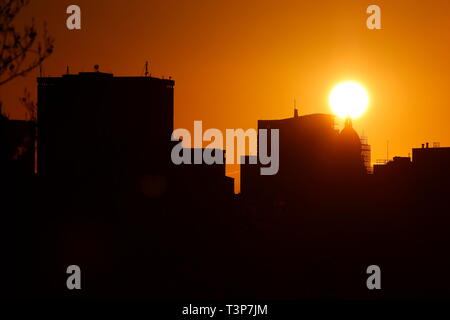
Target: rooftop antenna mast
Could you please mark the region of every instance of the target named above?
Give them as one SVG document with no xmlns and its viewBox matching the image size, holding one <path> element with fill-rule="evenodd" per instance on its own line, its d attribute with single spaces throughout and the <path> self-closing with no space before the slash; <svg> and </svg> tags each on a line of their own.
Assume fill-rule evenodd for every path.
<svg viewBox="0 0 450 320">
<path fill-rule="evenodd" d="M 149 65 L 148 61 L 146 61 L 145 66 L 145 71 L 144 73 L 145 77 L 148 77 L 150 73 L 149 72 Z"/>
</svg>

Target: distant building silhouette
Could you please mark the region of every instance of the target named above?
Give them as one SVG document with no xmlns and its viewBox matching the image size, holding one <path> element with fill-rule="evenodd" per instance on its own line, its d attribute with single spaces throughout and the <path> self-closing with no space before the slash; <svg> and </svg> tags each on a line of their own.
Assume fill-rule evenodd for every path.
<svg viewBox="0 0 450 320">
<path fill-rule="evenodd" d="M 417 175 L 423 177 L 429 177 L 435 179 L 441 177 L 446 179 L 450 179 L 450 147 L 436 147 L 430 148 L 428 143 L 424 144 L 421 148 L 413 148 L 413 163 L 414 169 Z"/>
<path fill-rule="evenodd" d="M 446 199 L 448 194 L 448 190 L 450 190 L 450 147 L 429 147 L 429 143 L 425 143 L 421 148 L 415 148 L 412 150 L 413 162 L 413 175 L 423 189 L 429 193 L 429 198 L 434 200 L 439 199 Z"/>
<path fill-rule="evenodd" d="M 378 164 L 374 165 L 374 175 L 375 177 L 393 181 L 400 178 L 413 178 L 421 182 L 421 184 L 430 187 L 435 186 L 439 186 L 450 181 L 450 148 L 446 147 L 430 147 L 428 142 L 420 148 L 412 148 L 412 160 L 408 157 L 394 157 L 392 161 L 389 161 L 385 164 Z"/>
<path fill-rule="evenodd" d="M 278 174 L 273 176 L 259 176 L 259 165 L 248 164 L 249 157 L 246 157 L 246 164 L 241 165 L 241 193 L 245 196 L 254 196 L 262 198 L 289 199 L 299 199 L 299 195 L 306 197 L 311 193 L 316 195 L 333 186 L 344 176 L 349 179 L 362 177 L 366 172 L 364 165 L 360 138 L 352 126 L 351 120 L 347 118 L 344 129 L 340 132 L 335 127 L 335 116 L 328 114 L 314 114 L 299 116 L 295 110 L 294 117 L 280 120 L 258 120 L 258 129 L 279 129 L 280 143 L 280 166 Z"/>
<path fill-rule="evenodd" d="M 389 161 L 385 164 L 374 164 L 374 174 L 377 178 L 388 179 L 388 180 L 393 179 L 401 179 L 410 176 L 412 172 L 412 163 L 410 157 L 394 157 L 392 161 Z"/>
</svg>

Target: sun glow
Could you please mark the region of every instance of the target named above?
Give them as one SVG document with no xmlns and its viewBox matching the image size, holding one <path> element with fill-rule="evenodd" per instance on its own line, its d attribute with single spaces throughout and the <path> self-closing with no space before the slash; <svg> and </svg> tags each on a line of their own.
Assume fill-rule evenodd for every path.
<svg viewBox="0 0 450 320">
<path fill-rule="evenodd" d="M 335 86 L 331 92 L 329 98 L 329 102 L 331 109 L 333 113 L 342 118 L 348 118 L 346 117 L 356 118 L 362 115 L 366 110 L 368 108 L 369 100 L 368 94 L 364 87 L 357 83 L 353 82 L 344 82 Z"/>
</svg>

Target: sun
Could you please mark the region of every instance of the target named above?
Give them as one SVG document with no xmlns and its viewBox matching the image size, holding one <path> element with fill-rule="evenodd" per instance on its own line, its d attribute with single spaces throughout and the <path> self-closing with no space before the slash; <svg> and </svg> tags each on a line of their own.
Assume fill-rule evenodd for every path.
<svg viewBox="0 0 450 320">
<path fill-rule="evenodd" d="M 333 113 L 342 118 L 348 118 L 346 117 L 356 118 L 360 116 L 365 112 L 368 107 L 369 101 L 368 93 L 363 86 L 355 82 L 344 82 L 335 86 L 331 92 L 329 98 L 329 102 L 331 109 Z"/>
</svg>

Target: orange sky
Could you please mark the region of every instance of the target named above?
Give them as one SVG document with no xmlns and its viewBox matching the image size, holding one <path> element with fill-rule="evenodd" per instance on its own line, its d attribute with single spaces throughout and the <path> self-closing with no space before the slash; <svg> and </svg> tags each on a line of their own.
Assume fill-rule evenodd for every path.
<svg viewBox="0 0 450 320">
<path fill-rule="evenodd" d="M 40 22 L 47 20 L 50 34 L 56 38 L 55 53 L 45 64 L 45 75 L 60 75 L 70 66 L 71 72 L 92 71 L 95 64 L 101 65 L 101 70 L 119 75 L 141 75 L 146 60 L 150 61 L 153 75 L 175 78 L 175 126 L 191 128 L 194 120 L 203 120 L 205 128 L 255 128 L 258 119 L 274 119 L 292 116 L 294 97 L 301 113 L 329 112 L 328 93 L 334 85 L 345 80 L 358 81 L 366 87 L 370 94 L 371 101 L 368 112 L 354 122 L 355 129 L 369 137 L 373 161 L 386 157 L 386 141 L 390 140 L 390 156 L 407 156 L 411 148 L 426 142 L 440 141 L 442 146 L 450 146 L 450 131 L 447 123 L 450 118 L 450 0 L 421 1 L 383 0 L 364 1 L 358 0 L 267 1 L 263 0 L 190 1 L 172 0 L 157 1 L 147 0 L 33 0 L 19 18 L 26 20 L 33 16 Z M 23 118 L 24 111 L 17 101 L 26 86 L 35 93 L 37 71 L 25 79 L 20 79 L 0 88 L 0 98 L 4 103 L 7 112 L 14 118 Z M 78 4 L 82 10 L 82 31 L 69 31 L 66 27 L 66 6 Z M 382 30 L 371 31 L 366 28 L 366 7 L 371 4 L 378 4 L 382 11 Z"/>
</svg>

